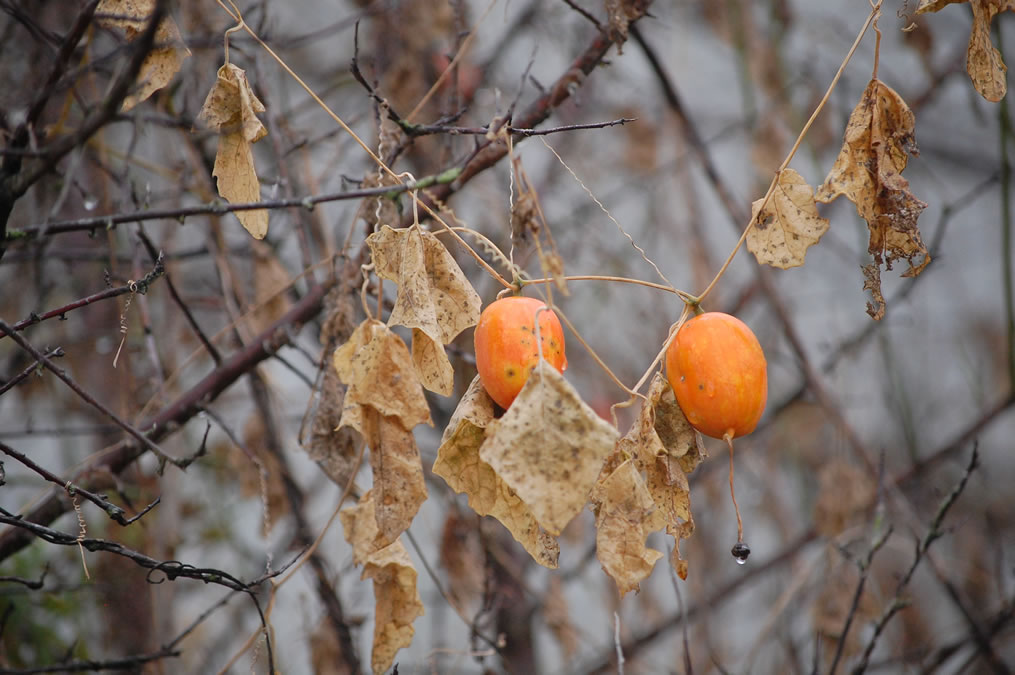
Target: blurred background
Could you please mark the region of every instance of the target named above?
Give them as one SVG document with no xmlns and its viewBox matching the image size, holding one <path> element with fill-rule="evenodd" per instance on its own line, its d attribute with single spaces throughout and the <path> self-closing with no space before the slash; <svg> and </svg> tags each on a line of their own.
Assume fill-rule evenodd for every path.
<svg viewBox="0 0 1015 675">
<path fill-rule="evenodd" d="M 409 548 L 426 614 L 414 621 L 414 642 L 396 655 L 399 673 L 776 672 L 1009 672 L 1015 662 L 1015 454 L 1010 105 L 983 100 L 965 72 L 973 15 L 966 3 L 917 17 L 912 0 L 883 3 L 878 77 L 911 105 L 920 153 L 905 171 L 913 194 L 928 204 L 918 223 L 933 260 L 917 278 L 902 278 L 903 264 L 882 273 L 887 313 L 878 323 L 868 316 L 861 267 L 869 262 L 867 225 L 844 198 L 820 209 L 832 226 L 798 269 L 763 269 L 742 249 L 705 304 L 738 315 L 757 333 L 769 361 L 769 403 L 759 430 L 736 442 L 736 488 L 752 556 L 742 567 L 728 554 L 736 533 L 722 442 L 705 440 L 711 457 L 690 476 L 695 534 L 681 545 L 690 575 L 680 582 L 662 560 L 638 592 L 622 598 L 596 561 L 594 517 L 584 511 L 561 536 L 560 569 L 538 567 L 497 521 L 479 517 L 430 470 L 446 423 L 474 372 L 471 329 L 449 348 L 458 383 L 453 397 L 429 396 L 435 427 L 415 430 L 430 495 L 411 526 Z M 363 318 L 359 298 L 361 243 L 375 223 L 411 223 L 410 201 L 341 200 L 271 211 L 267 238 L 255 242 L 231 213 L 105 221 L 100 216 L 196 207 L 217 198 L 212 173 L 217 137 L 196 119 L 223 59 L 223 33 L 237 23 L 215 2 L 167 4 L 191 55 L 168 86 L 128 112 L 114 112 L 91 134 L 82 131 L 133 53 L 121 32 L 86 21 L 75 44 L 64 46 L 91 3 L 0 1 L 0 112 L 4 190 L 34 162 L 54 160 L 13 206 L 0 265 L 0 317 L 40 351 L 63 349 L 57 364 L 94 399 L 133 425 L 158 418 L 160 447 L 174 457 L 197 457 L 184 472 L 147 454 L 112 468 L 102 458 L 124 457 L 125 432 L 8 337 L 0 338 L 0 442 L 60 477 L 91 486 L 133 515 L 160 496 L 159 506 L 125 529 L 88 501 L 77 503 L 8 453 L 0 505 L 8 514 L 49 512 L 48 528 L 116 541 L 153 559 L 221 570 L 247 582 L 289 563 L 324 531 L 350 471 L 347 438 L 333 434 L 336 381 L 323 375 L 336 339 Z M 626 124 L 515 138 L 514 159 L 534 190 L 568 275 L 613 275 L 665 283 L 625 234 L 676 288 L 702 292 L 733 249 L 750 213 L 842 63 L 871 10 L 868 2 L 716 1 L 642 2 L 430 0 L 260 2 L 241 5 L 244 20 L 317 95 L 393 168 L 420 178 L 462 165 L 487 138 L 473 132 L 510 113 L 546 128 L 634 119 Z M 74 663 L 147 672 L 266 672 L 259 612 L 247 595 L 189 578 L 169 579 L 110 552 L 85 553 L 10 529 L 0 532 L 0 672 L 27 672 Z M 260 45 L 242 31 L 230 34 L 229 53 L 263 103 L 267 136 L 253 147 L 262 200 L 302 199 L 382 184 L 371 159 Z M 270 612 L 273 660 L 280 673 L 344 673 L 369 668 L 375 599 L 336 523 L 323 535 L 311 561 L 275 593 Z M 631 284 L 575 280 L 554 300 L 600 358 L 629 387 L 648 369 L 683 306 L 676 295 Z M 814 187 L 822 182 L 840 149 L 845 123 L 872 75 L 876 36 L 869 30 L 790 165 Z M 443 193 L 458 225 L 480 231 L 505 252 L 511 248 L 512 203 L 522 192 L 505 157 Z M 567 378 L 602 416 L 627 397 L 569 333 Z M 399 133 L 349 67 L 354 58 L 366 84 L 405 120 L 461 50 L 456 66 L 410 121 L 465 128 L 411 137 Z M 144 295 L 121 292 L 36 324 L 31 317 L 146 277 L 159 250 L 166 269 Z M 501 289 L 459 246 L 448 245 L 486 303 Z M 1015 17 L 996 17 L 989 37 L 1004 55 L 1015 53 Z M 515 259 L 534 277 L 543 276 L 531 242 L 516 240 Z M 229 385 L 176 410 L 210 376 Z M 271 327 L 279 341 L 260 358 L 256 337 Z M 648 545 L 667 553 L 673 540 L 656 532 Z M 55 87 L 44 84 L 59 59 L 65 62 Z M 361 492 L 371 485 L 368 466 L 356 478 Z M 255 590 L 266 611 L 268 583 Z M 34 116 L 27 139 L 14 132 Z M 620 412 L 621 433 L 636 412 Z"/>
</svg>

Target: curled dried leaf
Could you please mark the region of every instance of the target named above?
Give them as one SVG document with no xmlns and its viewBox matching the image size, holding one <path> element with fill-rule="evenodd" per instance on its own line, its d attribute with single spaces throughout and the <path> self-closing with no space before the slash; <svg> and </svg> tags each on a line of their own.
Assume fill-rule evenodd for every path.
<svg viewBox="0 0 1015 675">
<path fill-rule="evenodd" d="M 929 253 L 922 241 L 916 221 L 927 205 L 909 192 L 908 181 L 900 175 L 907 165 L 908 156 L 918 154 L 914 134 L 915 116 L 896 91 L 876 79 L 872 79 L 849 119 L 842 148 L 835 164 L 818 191 L 817 200 L 828 203 L 842 195 L 854 202 L 859 215 L 867 221 L 870 233 L 869 252 L 873 255 L 876 265 L 890 269 L 894 261 L 906 260 L 910 266 L 904 276 L 914 276 L 920 273 L 930 261 Z M 865 273 L 865 287 L 872 291 L 874 304 L 868 304 L 868 313 L 876 319 L 884 315 L 884 302 L 880 287 L 880 270 L 877 275 Z"/>
<path fill-rule="evenodd" d="M 486 428 L 493 423 L 493 403 L 476 377 L 461 400 L 444 433 L 432 471 L 442 477 L 455 492 L 466 494 L 470 506 L 477 514 L 496 518 L 540 565 L 550 568 L 557 568 L 559 554 L 559 543 L 539 526 L 531 510 L 513 490 L 500 478 L 491 466 L 479 457 L 479 450 L 486 437 Z"/>
<path fill-rule="evenodd" d="M 786 269 L 802 265 L 808 248 L 816 244 L 829 227 L 829 221 L 819 216 L 815 202 L 813 190 L 794 169 L 785 169 L 779 176 L 775 190 L 762 212 L 758 213 L 763 200 L 759 199 L 752 204 L 752 219 L 756 219 L 754 226 L 748 233 L 746 241 L 747 247 L 756 257 L 758 262 L 782 269 Z"/>
<path fill-rule="evenodd" d="M 594 487 L 591 497 L 596 518 L 597 538 L 597 556 L 605 571 L 617 584 L 621 597 L 631 590 L 638 590 L 641 582 L 650 574 L 657 560 L 664 555 L 660 552 L 645 546 L 645 541 L 649 533 L 658 528 L 653 514 L 656 509 L 656 504 L 634 462 L 627 459 Z"/>
<path fill-rule="evenodd" d="M 480 448 L 479 455 L 522 500 L 531 510 L 537 522 L 550 533 L 556 535 L 582 510 L 604 460 L 614 448 L 618 435 L 615 428 L 601 419 L 579 396 L 570 384 L 550 365 L 541 360 L 504 416 L 487 427 L 486 439 Z"/>
<path fill-rule="evenodd" d="M 357 327 L 350 339 L 336 350 L 333 357 L 333 364 L 342 382 L 348 385 L 345 403 L 346 409 L 355 405 L 369 406 L 383 415 L 398 418 L 403 429 L 410 430 L 419 423 L 432 424 L 427 403 L 414 369 L 409 351 L 400 337 L 391 331 L 382 323 L 373 319 L 367 319 Z"/>
<path fill-rule="evenodd" d="M 265 111 L 264 106 L 254 94 L 243 70 L 232 64 L 224 64 L 218 71 L 216 82 L 206 98 L 198 119 L 220 134 L 213 174 L 217 178 L 218 193 L 229 203 L 260 202 L 260 187 L 253 160 L 252 145 L 266 135 L 267 131 L 256 115 Z M 268 223 L 268 211 L 258 210 L 236 211 L 236 216 L 255 239 L 261 239 L 266 235 Z"/>
</svg>

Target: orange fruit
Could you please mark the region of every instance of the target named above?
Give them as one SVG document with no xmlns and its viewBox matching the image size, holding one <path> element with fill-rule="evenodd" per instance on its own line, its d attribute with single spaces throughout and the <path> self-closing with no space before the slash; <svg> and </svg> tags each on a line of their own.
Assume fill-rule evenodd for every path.
<svg viewBox="0 0 1015 675">
<path fill-rule="evenodd" d="M 521 390 L 539 360 L 539 349 L 536 339 L 536 318 L 538 312 L 539 330 L 543 358 L 561 373 L 567 368 L 563 331 L 558 318 L 552 310 L 538 311 L 547 306 L 541 299 L 515 296 L 499 299 L 485 308 L 475 331 L 475 351 L 477 368 L 481 382 L 492 399 L 503 408 L 508 408 Z"/>
<path fill-rule="evenodd" d="M 762 415 L 767 399 L 767 363 L 760 344 L 751 329 L 736 317 L 720 312 L 706 312 L 690 319 L 681 326 L 666 352 L 667 376 L 681 409 L 692 426 L 705 435 L 716 438 L 744 436 L 754 430 Z"/>
</svg>

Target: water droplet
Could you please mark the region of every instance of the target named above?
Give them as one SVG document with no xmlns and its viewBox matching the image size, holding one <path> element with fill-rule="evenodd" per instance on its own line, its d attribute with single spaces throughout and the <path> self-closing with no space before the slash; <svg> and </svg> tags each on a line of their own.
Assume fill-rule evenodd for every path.
<svg viewBox="0 0 1015 675">
<path fill-rule="evenodd" d="M 751 552 L 750 548 L 743 541 L 739 541 L 732 547 L 731 552 L 737 563 L 741 565 L 745 564 Z"/>
<path fill-rule="evenodd" d="M 84 199 L 83 206 L 86 211 L 92 211 L 97 207 L 98 203 L 98 199 L 92 196 L 89 196 Z"/>
</svg>

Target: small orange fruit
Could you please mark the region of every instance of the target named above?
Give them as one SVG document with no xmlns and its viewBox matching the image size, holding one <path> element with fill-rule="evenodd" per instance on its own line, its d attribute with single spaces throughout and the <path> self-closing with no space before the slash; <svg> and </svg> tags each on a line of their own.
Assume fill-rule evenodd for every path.
<svg viewBox="0 0 1015 675">
<path fill-rule="evenodd" d="M 536 317 L 538 312 L 539 328 L 543 358 L 561 373 L 567 368 L 563 331 L 558 318 L 552 310 L 538 311 L 547 306 L 542 300 L 528 297 L 515 296 L 503 298 L 492 303 L 483 311 L 475 332 L 475 354 L 480 380 L 490 397 L 503 408 L 508 408 L 521 390 L 539 360 L 539 348 L 536 341 Z"/>
<path fill-rule="evenodd" d="M 681 326 L 666 352 L 667 376 L 680 406 L 691 425 L 705 435 L 716 438 L 744 436 L 754 430 L 762 415 L 767 399 L 767 363 L 760 344 L 750 328 L 739 319 L 721 312 L 707 312 L 692 318 Z"/>
</svg>

